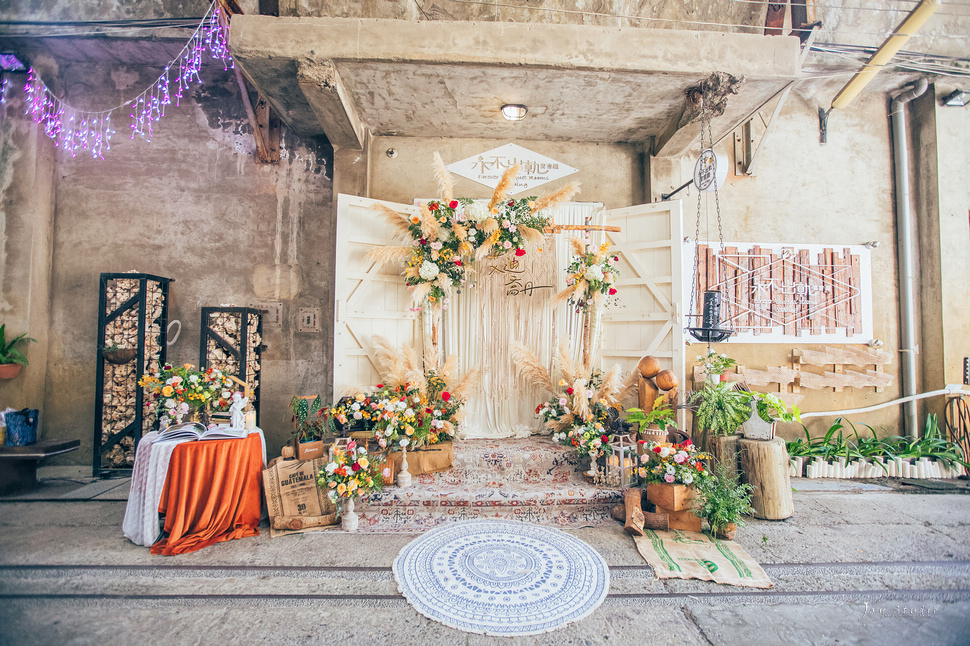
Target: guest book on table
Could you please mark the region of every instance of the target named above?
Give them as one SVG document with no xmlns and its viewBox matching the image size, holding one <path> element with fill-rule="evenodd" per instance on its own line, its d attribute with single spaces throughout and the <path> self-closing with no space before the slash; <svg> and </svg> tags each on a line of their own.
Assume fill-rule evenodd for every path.
<svg viewBox="0 0 970 646">
<path fill-rule="evenodd" d="M 241 439 L 246 437 L 249 431 L 244 428 L 232 428 L 228 426 L 215 426 L 208 429 L 199 422 L 186 422 L 169 426 L 159 434 L 155 442 L 179 440 L 181 439 L 198 440 L 234 439 Z"/>
</svg>

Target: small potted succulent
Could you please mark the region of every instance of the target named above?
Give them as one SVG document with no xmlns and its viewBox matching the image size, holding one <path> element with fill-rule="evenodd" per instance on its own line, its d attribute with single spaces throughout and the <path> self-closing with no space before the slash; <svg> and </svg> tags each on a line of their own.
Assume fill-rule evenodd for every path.
<svg viewBox="0 0 970 646">
<path fill-rule="evenodd" d="M 25 333 L 21 334 L 9 342 L 6 342 L 5 335 L 5 323 L 0 326 L 0 379 L 11 379 L 17 377 L 20 373 L 23 367 L 29 363 L 25 355 L 13 346 L 21 342 L 36 342 L 35 339 L 27 337 Z"/>
<path fill-rule="evenodd" d="M 751 512 L 751 499 L 753 489 L 751 485 L 738 483 L 738 476 L 722 463 L 718 463 L 714 473 L 708 478 L 698 481 L 697 486 L 699 495 L 695 497 L 694 506 L 695 514 L 706 520 L 709 524 L 711 533 L 715 538 L 733 540 L 738 527 L 744 526 L 743 515 Z"/>
</svg>

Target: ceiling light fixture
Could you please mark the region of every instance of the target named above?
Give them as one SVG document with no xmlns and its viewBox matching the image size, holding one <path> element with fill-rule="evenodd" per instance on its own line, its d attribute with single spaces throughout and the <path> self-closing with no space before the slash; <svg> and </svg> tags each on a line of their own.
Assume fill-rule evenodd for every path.
<svg viewBox="0 0 970 646">
<path fill-rule="evenodd" d="M 524 119 L 528 111 L 527 106 L 520 104 L 504 104 L 501 109 L 504 118 L 510 121 L 519 121 Z"/>
<path fill-rule="evenodd" d="M 956 90 L 942 99 L 942 104 L 946 106 L 957 107 L 962 107 L 967 105 L 970 98 L 970 93 L 960 90 Z"/>
</svg>

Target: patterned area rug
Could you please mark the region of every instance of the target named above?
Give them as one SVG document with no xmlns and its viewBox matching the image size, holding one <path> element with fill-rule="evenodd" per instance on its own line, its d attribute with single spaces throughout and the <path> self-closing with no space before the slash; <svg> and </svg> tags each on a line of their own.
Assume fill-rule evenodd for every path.
<svg viewBox="0 0 970 646">
<path fill-rule="evenodd" d="M 558 530 L 517 522 L 494 520 L 473 520 L 449 524 L 430 531 L 408 544 L 395 559 L 393 569 L 400 590 L 416 610 L 428 618 L 465 632 L 504 636 L 532 635 L 552 631 L 589 615 L 604 601 L 609 587 L 609 570 L 603 558 L 583 541 Z"/>
</svg>

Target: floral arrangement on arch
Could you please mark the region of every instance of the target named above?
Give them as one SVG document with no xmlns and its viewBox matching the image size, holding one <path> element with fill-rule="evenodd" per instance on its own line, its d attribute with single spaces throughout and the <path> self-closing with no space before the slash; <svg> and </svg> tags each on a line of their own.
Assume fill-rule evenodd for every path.
<svg viewBox="0 0 970 646">
<path fill-rule="evenodd" d="M 219 370 L 212 368 L 202 371 L 195 370 L 193 365 L 187 363 L 178 367 L 166 363 L 158 373 L 142 375 L 137 384 L 151 395 L 145 409 L 150 413 L 157 413 L 162 427 L 172 423 L 180 423 L 186 415 L 195 410 L 220 411 L 229 410 L 236 384 Z"/>
<path fill-rule="evenodd" d="M 388 223 L 408 242 L 404 246 L 377 246 L 367 255 L 370 260 L 379 264 L 402 263 L 407 286 L 412 292 L 412 303 L 419 306 L 426 300 L 436 307 L 447 308 L 450 295 L 467 283 L 471 263 L 490 255 L 499 256 L 510 253 L 523 257 L 531 247 L 539 252 L 544 239 L 544 230 L 553 223 L 543 211 L 570 199 L 579 189 L 578 183 L 572 183 L 544 198 L 529 197 L 516 200 L 506 197 L 519 171 L 518 164 L 508 168 L 488 201 L 453 197 L 453 180 L 437 151 L 434 155 L 435 170 L 441 198 L 421 205 L 419 214 L 407 216 L 380 204 L 375 207 Z"/>
<path fill-rule="evenodd" d="M 331 501 L 335 502 L 339 499 L 346 499 L 359 496 L 365 496 L 382 489 L 386 480 L 390 478 L 390 468 L 386 467 L 384 462 L 369 455 L 365 447 L 359 446 L 352 439 L 345 449 L 334 449 L 331 460 L 321 467 L 318 473 L 317 484 L 326 491 Z"/>
<path fill-rule="evenodd" d="M 619 259 L 617 255 L 609 253 L 610 243 L 603 242 L 596 251 L 587 248 L 579 238 L 572 237 L 571 242 L 574 257 L 567 269 L 566 288 L 554 296 L 553 303 L 557 305 L 567 301 L 577 312 L 588 311 L 592 305 L 608 306 L 618 301 L 615 284 L 619 276 L 619 270 L 617 266 Z"/>
<path fill-rule="evenodd" d="M 457 379 L 457 356 L 451 355 L 440 369 L 424 369 L 419 363 L 416 351 L 409 346 L 395 348 L 385 339 L 378 336 L 375 340 L 378 347 L 375 353 L 384 383 L 377 385 L 376 390 L 357 403 L 366 402 L 376 439 L 381 448 L 396 450 L 404 448 L 418 448 L 450 440 L 459 432 L 466 395 L 474 389 L 479 379 L 479 370 L 475 368 L 467 372 L 461 379 Z M 354 419 L 365 414 L 361 409 L 353 412 Z"/>
<path fill-rule="evenodd" d="M 544 428 L 553 434 L 553 439 L 565 446 L 575 448 L 579 454 L 594 456 L 612 452 L 609 444 L 614 438 L 613 423 L 622 411 L 622 401 L 636 390 L 638 374 L 634 371 L 624 381 L 618 365 L 605 374 L 597 370 L 590 371 L 568 357 L 562 343 L 553 358 L 553 369 L 562 376 L 555 385 L 549 372 L 529 349 L 520 343 L 514 343 L 512 350 L 512 356 L 520 376 L 549 393 L 552 397 L 536 406 L 536 415 L 542 418 Z"/>
<path fill-rule="evenodd" d="M 646 452 L 640 456 L 640 464 L 636 474 L 647 483 L 661 483 L 690 485 L 699 484 L 711 476 L 701 460 L 711 459 L 711 455 L 702 452 L 688 439 L 678 445 L 667 442 L 646 442 L 641 439 L 640 444 L 645 444 Z"/>
</svg>

